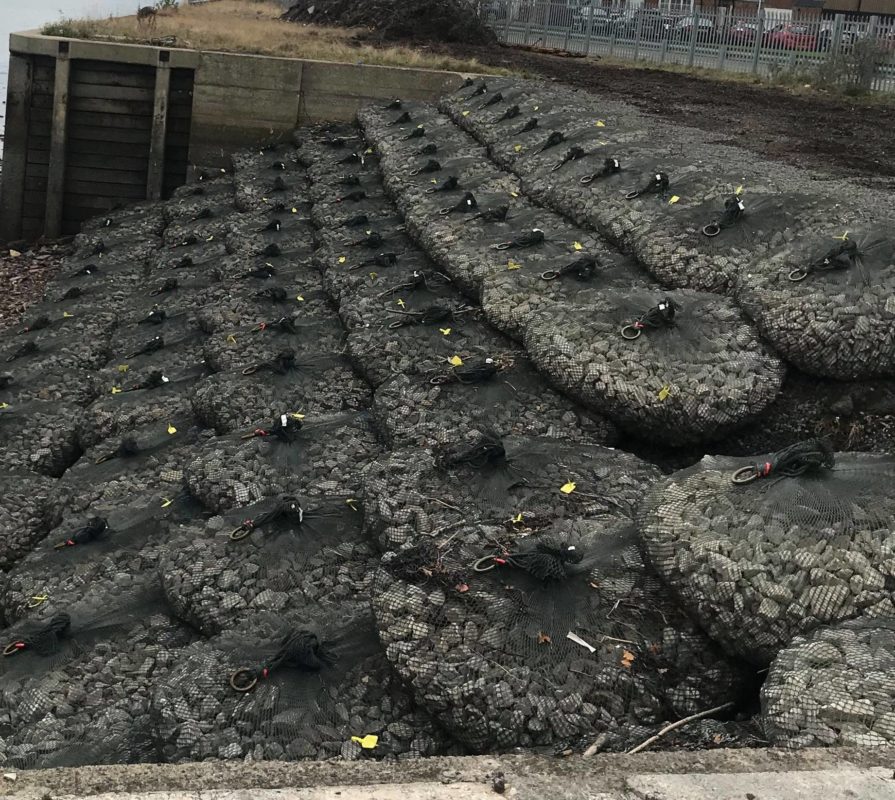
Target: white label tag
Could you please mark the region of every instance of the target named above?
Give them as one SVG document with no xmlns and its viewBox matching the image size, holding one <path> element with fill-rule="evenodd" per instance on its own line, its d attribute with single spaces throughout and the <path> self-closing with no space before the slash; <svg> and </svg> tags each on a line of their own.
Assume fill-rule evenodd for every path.
<svg viewBox="0 0 895 800">
<path fill-rule="evenodd" d="M 288 418 L 286 414 L 282 414 L 280 419 L 281 421 L 281 426 L 285 428 L 288 424 Z"/>
<path fill-rule="evenodd" d="M 167 383 L 169 382 L 169 378 L 165 376 L 162 376 L 161 380 L 163 383 Z"/>
<path fill-rule="evenodd" d="M 591 654 L 595 653 L 596 648 L 585 641 L 579 637 L 573 632 L 569 631 L 566 638 L 572 641 L 577 644 L 582 646 L 588 649 Z"/>
<path fill-rule="evenodd" d="M 744 211 L 745 209 L 745 207 L 742 201 L 738 201 L 738 207 L 740 211 Z"/>
</svg>

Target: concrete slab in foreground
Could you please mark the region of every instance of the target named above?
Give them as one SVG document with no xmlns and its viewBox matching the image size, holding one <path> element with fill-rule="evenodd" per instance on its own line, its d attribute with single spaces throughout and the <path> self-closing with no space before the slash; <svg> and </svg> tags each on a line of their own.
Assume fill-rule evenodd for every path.
<svg viewBox="0 0 895 800">
<path fill-rule="evenodd" d="M 388 763 L 369 761 L 353 762 L 267 763 L 205 762 L 193 764 L 87 767 L 0 774 L 0 800 L 495 800 L 501 796 L 524 800 L 895 800 L 895 748 L 867 750 L 845 748 L 796 752 L 769 750 L 730 750 L 603 755 L 562 759 L 532 755 L 421 759 Z M 497 773 L 503 774 L 503 786 L 494 783 Z"/>
</svg>

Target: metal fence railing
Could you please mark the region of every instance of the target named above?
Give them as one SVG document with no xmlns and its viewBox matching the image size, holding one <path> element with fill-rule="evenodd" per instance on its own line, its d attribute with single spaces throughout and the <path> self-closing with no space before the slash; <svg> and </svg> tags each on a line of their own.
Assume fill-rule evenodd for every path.
<svg viewBox="0 0 895 800">
<path fill-rule="evenodd" d="M 838 86 L 850 89 L 895 92 L 895 18 L 838 15 L 829 19 L 793 19 L 791 12 L 760 11 L 756 13 L 735 13 L 726 8 L 699 10 L 672 0 L 664 0 L 658 8 L 618 8 L 594 5 L 587 0 L 486 0 L 482 5 L 484 16 L 503 42 L 508 44 L 533 45 L 584 54 L 753 74 L 768 78 L 790 77 L 821 86 Z"/>
</svg>

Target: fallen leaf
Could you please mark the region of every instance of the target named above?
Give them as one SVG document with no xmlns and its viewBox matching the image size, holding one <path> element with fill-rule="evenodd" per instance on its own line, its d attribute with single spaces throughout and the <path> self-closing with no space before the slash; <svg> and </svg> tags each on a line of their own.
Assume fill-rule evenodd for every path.
<svg viewBox="0 0 895 800">
<path fill-rule="evenodd" d="M 9 256 L 13 258 L 19 257 L 23 254 L 21 252 L 10 248 L 9 252 Z"/>
<path fill-rule="evenodd" d="M 624 650 L 623 653 L 621 664 L 624 668 L 629 669 L 635 659 L 635 655 L 629 650 Z"/>
<path fill-rule="evenodd" d="M 451 365 L 455 367 L 463 366 L 463 361 L 458 355 L 454 355 L 448 360 Z"/>
<path fill-rule="evenodd" d="M 658 394 L 658 400 L 662 401 L 666 400 L 670 395 L 671 391 L 669 385 L 664 385 Z"/>
<path fill-rule="evenodd" d="M 521 268 L 520 264 L 510 259 L 507 263 L 507 270 L 517 270 Z"/>
</svg>

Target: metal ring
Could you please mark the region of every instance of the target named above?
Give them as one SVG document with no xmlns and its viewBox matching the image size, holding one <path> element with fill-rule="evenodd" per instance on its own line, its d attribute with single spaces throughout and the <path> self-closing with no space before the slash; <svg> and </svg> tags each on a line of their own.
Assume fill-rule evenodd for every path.
<svg viewBox="0 0 895 800">
<path fill-rule="evenodd" d="M 488 555 L 475 562 L 473 566 L 473 571 L 480 573 L 488 572 L 494 569 L 497 565 L 495 561 L 496 556 L 492 555 Z M 481 566 L 487 562 L 491 562 L 486 566 Z"/>
<path fill-rule="evenodd" d="M 446 216 L 450 215 L 453 211 L 453 207 L 447 207 L 440 209 L 439 214 L 442 216 Z"/>
<path fill-rule="evenodd" d="M 253 528 L 242 525 L 229 533 L 229 539 L 232 541 L 240 541 L 250 535 L 253 530 Z"/>
<path fill-rule="evenodd" d="M 245 368 L 242 372 L 243 375 L 250 375 L 256 373 L 260 369 L 260 365 L 251 365 Z"/>
<path fill-rule="evenodd" d="M 398 329 L 404 327 L 410 323 L 408 321 L 400 320 L 396 320 L 388 325 L 388 329 Z"/>
<path fill-rule="evenodd" d="M 759 477 L 759 474 L 754 466 L 750 465 L 741 468 L 736 471 L 731 478 L 731 482 L 735 484 L 740 485 L 751 483 Z"/>
<path fill-rule="evenodd" d="M 561 161 L 551 168 L 550 172 L 555 172 L 562 168 L 567 162 L 565 161 Z"/>
<path fill-rule="evenodd" d="M 106 454 L 95 460 L 94 464 L 98 465 L 106 462 L 115 458 L 115 454 Z"/>
<path fill-rule="evenodd" d="M 3 656 L 10 656 L 18 653 L 21 648 L 18 647 L 19 642 L 13 642 L 6 646 L 6 647 L 3 651 Z"/>
<path fill-rule="evenodd" d="M 512 242 L 504 242 L 492 246 L 492 248 L 498 250 L 502 251 L 511 249 L 512 246 Z"/>
<path fill-rule="evenodd" d="M 452 376 L 448 375 L 436 375 L 430 379 L 430 384 L 436 386 L 441 386 L 446 385 L 452 382 Z"/>
<path fill-rule="evenodd" d="M 235 691 L 243 693 L 251 691 L 257 684 L 258 680 L 257 676 L 253 675 L 254 671 L 250 668 L 240 668 L 231 674 L 229 681 L 230 685 Z M 245 674 L 251 676 L 250 682 L 246 684 L 239 684 L 238 679 Z"/>
<path fill-rule="evenodd" d="M 702 228 L 702 232 L 704 236 L 710 237 L 714 237 L 719 235 L 721 231 L 721 226 L 716 222 L 712 222 Z"/>
<path fill-rule="evenodd" d="M 625 195 L 625 199 L 630 200 L 637 198 L 642 194 L 641 190 L 634 190 L 629 192 Z"/>
<path fill-rule="evenodd" d="M 636 327 L 632 324 L 624 326 L 621 330 L 621 336 L 627 340 L 633 341 L 640 337 L 642 329 Z M 629 335 L 628 331 L 633 331 L 635 335 Z"/>
<path fill-rule="evenodd" d="M 597 175 L 594 174 L 584 176 L 580 179 L 580 183 L 584 185 L 588 185 L 596 179 Z"/>
<path fill-rule="evenodd" d="M 556 279 L 560 277 L 561 273 L 557 270 L 548 270 L 541 273 L 540 278 L 547 281 L 551 281 Z"/>
<path fill-rule="evenodd" d="M 809 275 L 809 271 L 799 268 L 789 271 L 788 278 L 790 281 L 797 282 L 804 280 Z"/>
</svg>

